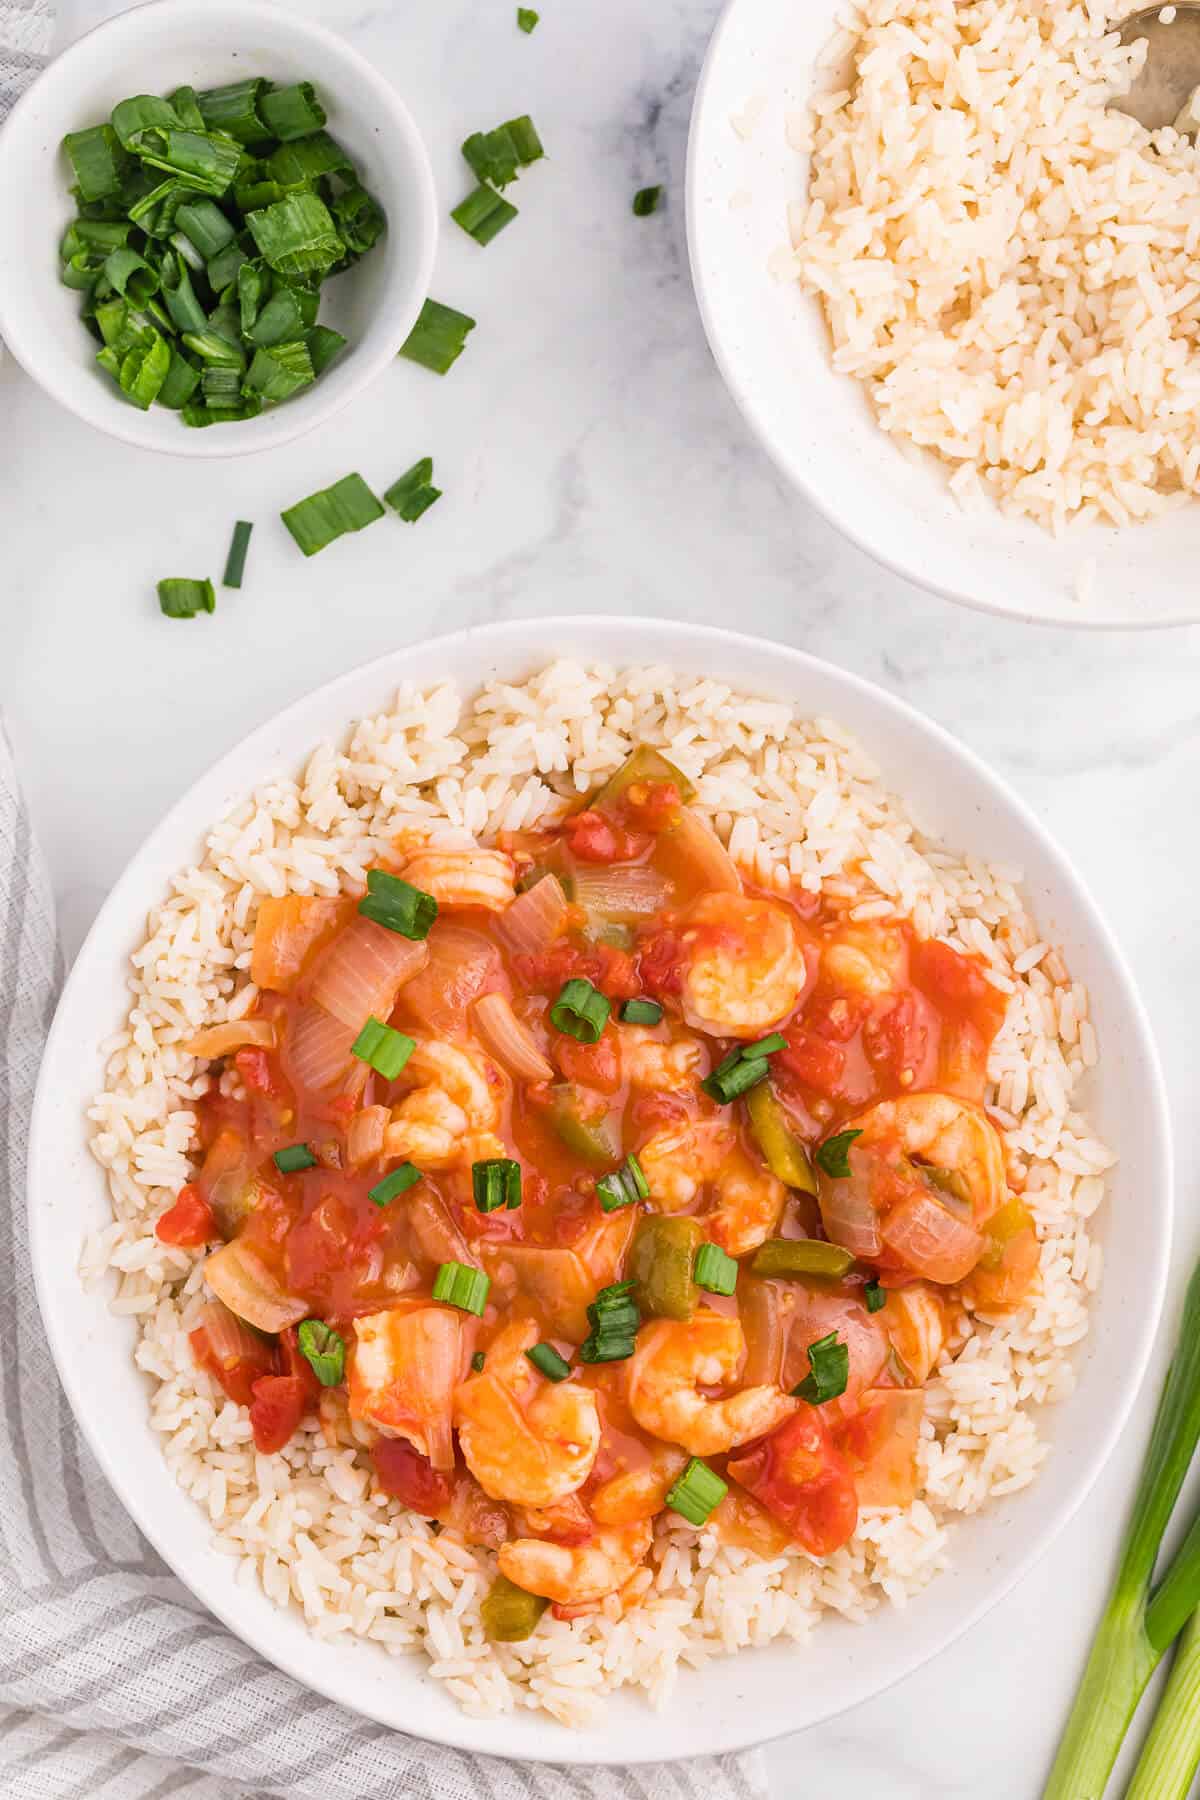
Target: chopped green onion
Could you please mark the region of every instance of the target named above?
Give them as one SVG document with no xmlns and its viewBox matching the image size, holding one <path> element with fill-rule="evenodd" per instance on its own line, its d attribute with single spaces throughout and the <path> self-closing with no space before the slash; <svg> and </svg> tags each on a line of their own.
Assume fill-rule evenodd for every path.
<svg viewBox="0 0 1200 1800">
<path fill-rule="evenodd" d="M 144 163 L 178 177 L 188 186 L 216 198 L 224 194 L 231 184 L 237 171 L 241 154 L 237 145 L 209 134 L 179 129 L 150 128 L 143 133 L 138 153 Z"/>
<path fill-rule="evenodd" d="M 835 1179 L 849 1178 L 851 1172 L 848 1156 L 849 1146 L 863 1134 L 860 1129 L 851 1129 L 835 1135 L 818 1146 L 814 1154 L 818 1166 L 827 1175 Z"/>
<path fill-rule="evenodd" d="M 472 1166 L 472 1181 L 474 1202 L 478 1211 L 485 1214 L 504 1208 L 512 1210 L 521 1205 L 521 1167 L 514 1159 L 491 1159 L 474 1162 Z"/>
<path fill-rule="evenodd" d="M 213 613 L 215 609 L 215 594 L 210 580 L 195 580 L 180 578 L 167 578 L 156 584 L 161 611 L 168 617 L 189 619 L 201 612 Z"/>
<path fill-rule="evenodd" d="M 351 1047 L 352 1055 L 367 1063 L 387 1080 L 394 1080 L 403 1069 L 416 1046 L 413 1039 L 393 1029 L 372 1015 L 359 1033 Z"/>
<path fill-rule="evenodd" d="M 550 1020 L 555 1029 L 585 1044 L 593 1044 L 599 1040 L 610 1014 L 610 1002 L 588 979 L 578 977 L 567 981 L 550 1009 Z"/>
<path fill-rule="evenodd" d="M 279 515 L 305 556 L 314 555 L 345 533 L 356 532 L 383 516 L 385 510 L 357 473 L 352 473 L 326 489 L 316 492 Z"/>
<path fill-rule="evenodd" d="M 159 291 L 160 277 L 133 249 L 122 247 L 111 252 L 104 262 L 104 273 L 114 290 L 136 307 L 144 307 L 148 300 Z"/>
<path fill-rule="evenodd" d="M 368 892 L 359 903 L 357 912 L 378 924 L 413 941 L 424 941 L 438 915 L 438 903 L 434 897 L 400 878 L 380 869 L 371 869 L 367 878 Z"/>
<path fill-rule="evenodd" d="M 315 193 L 300 193 L 247 215 L 246 222 L 260 254 L 270 267 L 282 274 L 325 273 L 343 256 L 343 245 L 327 206 Z"/>
<path fill-rule="evenodd" d="M 540 1373 L 552 1382 L 557 1383 L 567 1378 L 570 1373 L 570 1365 L 548 1343 L 540 1342 L 525 1352 L 528 1359 Z"/>
<path fill-rule="evenodd" d="M 610 1212 L 649 1197 L 649 1187 L 637 1157 L 630 1152 L 619 1169 L 598 1179 L 596 1183 L 596 1190 L 603 1212 Z"/>
<path fill-rule="evenodd" d="M 433 1300 L 440 1301 L 477 1316 L 482 1316 L 490 1286 L 489 1277 L 480 1269 L 455 1262 L 446 1262 L 439 1267 L 433 1285 L 432 1294 Z"/>
<path fill-rule="evenodd" d="M 473 1373 L 478 1373 L 482 1372 L 485 1366 L 485 1354 L 481 1351 L 477 1351 L 471 1356 L 470 1367 Z"/>
<path fill-rule="evenodd" d="M 477 132 L 468 137 L 461 146 L 462 154 L 479 182 L 502 188 L 516 178 L 520 165 L 516 144 L 504 125 L 486 133 Z"/>
<path fill-rule="evenodd" d="M 728 1492 L 728 1485 L 704 1461 L 693 1457 L 667 1493 L 666 1504 L 696 1527 L 703 1526 Z"/>
<path fill-rule="evenodd" d="M 726 1296 L 734 1294 L 738 1277 L 738 1263 L 720 1247 L 711 1243 L 704 1243 L 697 1252 L 692 1276 L 696 1285 L 706 1291 Z"/>
<path fill-rule="evenodd" d="M 424 303 L 416 324 L 400 350 L 399 355 L 443 376 L 462 353 L 468 333 L 476 328 L 476 320 L 428 297 Z"/>
<path fill-rule="evenodd" d="M 329 134 L 321 130 L 295 142 L 281 145 L 262 166 L 271 180 L 282 185 L 308 185 L 327 175 L 338 173 L 354 174 L 354 164 L 344 151 Z"/>
<path fill-rule="evenodd" d="M 822 1405 L 846 1392 L 849 1374 L 849 1348 L 839 1340 L 838 1333 L 834 1331 L 813 1342 L 807 1348 L 810 1364 L 810 1373 L 792 1391 L 793 1395 L 815 1405 Z"/>
<path fill-rule="evenodd" d="M 303 312 L 299 295 L 292 289 L 285 287 L 272 294 L 257 314 L 253 324 L 246 331 L 245 335 L 256 345 L 262 348 L 270 348 L 278 343 L 296 341 L 304 328 Z M 239 289 L 242 284 L 243 269 L 239 271 Z M 245 286 L 249 289 L 251 280 L 248 276 Z M 253 269 L 254 265 L 250 263 L 245 267 Z"/>
<path fill-rule="evenodd" d="M 314 372 L 314 377 L 318 378 L 345 346 L 348 340 L 341 334 L 327 326 L 315 325 L 305 335 Z"/>
<path fill-rule="evenodd" d="M 246 390 L 259 392 L 266 401 L 281 401 L 313 382 L 314 374 L 307 346 L 301 339 L 291 342 L 278 344 L 270 349 L 258 349 L 244 378 Z"/>
<path fill-rule="evenodd" d="M 257 395 L 244 397 L 240 405 L 232 407 L 212 408 L 202 405 L 185 404 L 181 410 L 181 418 L 188 427 L 201 427 L 220 423 L 240 421 L 255 417 L 262 411 L 262 400 Z"/>
<path fill-rule="evenodd" d="M 516 14 L 518 29 L 527 35 L 532 33 L 538 24 L 540 15 L 536 10 L 523 7 L 517 7 Z"/>
<path fill-rule="evenodd" d="M 641 1321 L 638 1306 L 631 1297 L 635 1283 L 628 1281 L 610 1285 L 600 1290 L 587 1312 L 591 1333 L 579 1350 L 580 1361 L 599 1363 L 624 1360 L 633 1354 L 636 1332 Z"/>
<path fill-rule="evenodd" d="M 422 1179 L 422 1173 L 410 1161 L 406 1161 L 368 1190 L 368 1198 L 377 1206 L 381 1207 L 390 1203 L 393 1199 L 413 1186 Z"/>
<path fill-rule="evenodd" d="M 451 218 L 481 246 L 487 246 L 517 215 L 517 209 L 491 188 L 481 183 L 451 213 Z"/>
<path fill-rule="evenodd" d="M 253 523 L 239 520 L 235 525 L 223 577 L 223 585 L 237 590 L 241 588 L 248 545 L 253 528 Z"/>
<path fill-rule="evenodd" d="M 184 127 L 188 129 L 203 131 L 207 123 L 200 109 L 196 92 L 191 86 L 185 84 L 173 91 L 167 98 L 169 104 Z"/>
<path fill-rule="evenodd" d="M 182 408 L 192 397 L 200 382 L 200 372 L 179 352 L 172 349 L 170 368 L 158 395 L 158 404 L 177 410 Z"/>
<path fill-rule="evenodd" d="M 864 1291 L 864 1300 L 868 1312 L 872 1314 L 880 1310 L 887 1304 L 887 1294 L 876 1279 L 865 1284 Z"/>
<path fill-rule="evenodd" d="M 121 151 L 116 133 L 110 125 L 105 124 L 65 135 L 62 145 L 72 164 L 81 199 L 87 202 L 100 201 L 118 193 L 120 184 Z"/>
<path fill-rule="evenodd" d="M 788 1039 L 781 1033 L 775 1032 L 762 1039 L 743 1046 L 741 1053 L 744 1059 L 757 1059 L 768 1056 L 787 1047 Z"/>
<path fill-rule="evenodd" d="M 180 129 L 181 122 L 173 107 L 158 96 L 142 95 L 129 98 L 119 103 L 111 113 L 111 125 L 122 145 L 127 151 L 137 151 L 146 133 L 151 130 Z"/>
<path fill-rule="evenodd" d="M 235 288 L 241 269 L 249 259 L 241 242 L 235 241 L 210 260 L 206 267 L 207 278 L 214 292 L 222 298 L 222 302 L 233 299 L 235 295 L 227 295 L 226 290 Z M 237 322 L 231 321 L 235 335 L 240 335 L 240 312 Z"/>
<path fill-rule="evenodd" d="M 345 1342 L 338 1332 L 320 1320 L 307 1319 L 300 1323 L 298 1330 L 299 1347 L 323 1387 L 335 1386 L 343 1380 L 345 1368 Z"/>
<path fill-rule="evenodd" d="M 259 99 L 259 110 L 268 134 L 283 143 L 304 137 L 321 129 L 326 123 L 326 114 L 310 82 L 301 82 L 291 86 L 269 90 Z"/>
<path fill-rule="evenodd" d="M 506 121 L 503 129 L 507 131 L 515 145 L 520 165 L 526 167 L 545 156 L 544 147 L 530 116 L 526 114 Z"/>
<path fill-rule="evenodd" d="M 187 237 L 206 264 L 235 240 L 237 232 L 222 210 L 211 200 L 196 200 L 182 204 L 176 214 L 176 227 Z"/>
<path fill-rule="evenodd" d="M 432 458 L 426 457 L 415 464 L 384 493 L 384 501 L 393 508 L 405 522 L 415 522 L 441 495 L 442 490 L 432 485 Z"/>
<path fill-rule="evenodd" d="M 207 330 L 195 333 L 184 333 L 182 340 L 185 347 L 193 351 L 205 364 L 241 370 L 245 365 L 245 356 L 241 347 L 218 332 Z"/>
<path fill-rule="evenodd" d="M 626 1000 L 620 1008 L 619 1016 L 622 1021 L 634 1024 L 651 1026 L 656 1025 L 662 1020 L 664 1009 L 657 1001 L 641 998 Z"/>
<path fill-rule="evenodd" d="M 662 185 L 653 185 L 637 191 L 632 202 L 632 213 L 639 218 L 651 215 L 658 209 L 663 192 Z"/>
<path fill-rule="evenodd" d="M 712 1098 L 723 1104 L 728 1104 L 765 1078 L 768 1072 L 768 1064 L 765 1057 L 746 1057 L 742 1046 L 728 1055 L 701 1084 L 702 1089 Z"/>
<path fill-rule="evenodd" d="M 349 256 L 355 258 L 365 254 L 374 246 L 386 229 L 386 221 L 381 207 L 363 187 L 357 183 L 333 197 L 331 210 L 339 234 Z"/>
<path fill-rule="evenodd" d="M 273 1160 L 280 1173 L 291 1173 L 301 1171 L 316 1166 L 318 1159 L 307 1144 L 299 1143 L 281 1149 L 274 1153 Z"/>
<path fill-rule="evenodd" d="M 196 104 L 206 127 L 211 131 L 222 131 L 242 144 L 260 143 L 272 135 L 265 127 L 259 108 L 268 85 L 263 78 L 249 78 L 238 82 L 200 92 L 195 96 Z"/>
<path fill-rule="evenodd" d="M 163 298 L 176 330 L 194 335 L 205 332 L 207 326 L 206 315 L 194 291 L 188 266 L 184 259 L 174 251 L 170 251 L 164 256 L 161 267 L 161 281 Z"/>
</svg>

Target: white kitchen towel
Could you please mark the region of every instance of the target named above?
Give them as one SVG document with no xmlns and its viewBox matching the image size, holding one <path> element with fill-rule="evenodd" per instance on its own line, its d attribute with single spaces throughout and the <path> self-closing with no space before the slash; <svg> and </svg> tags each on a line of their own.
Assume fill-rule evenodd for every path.
<svg viewBox="0 0 1200 1800">
<path fill-rule="evenodd" d="M 0 122 L 5 117 L 18 96 L 44 65 L 48 56 L 53 23 L 53 10 L 48 0 L 0 0 Z"/>
</svg>

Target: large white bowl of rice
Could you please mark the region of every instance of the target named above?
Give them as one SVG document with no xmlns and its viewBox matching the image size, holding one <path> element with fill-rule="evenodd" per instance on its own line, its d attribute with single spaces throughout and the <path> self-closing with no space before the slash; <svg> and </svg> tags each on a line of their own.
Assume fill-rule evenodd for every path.
<svg viewBox="0 0 1200 1800">
<path fill-rule="evenodd" d="M 1193 276 L 1200 237 L 1200 151 L 1172 129 L 1152 134 L 1105 102 L 1128 85 L 1146 46 L 1124 49 L 1111 25 L 1133 9 L 1114 0 L 812 0 L 729 0 L 711 43 L 694 105 L 688 161 L 688 234 L 695 287 L 710 343 L 729 389 L 768 452 L 804 495 L 862 547 L 901 575 L 959 601 L 1031 621 L 1137 628 L 1200 619 L 1195 563 L 1200 546 L 1200 290 Z"/>
<path fill-rule="evenodd" d="M 1171 1155 L 1162 1081 L 1144 1012 L 1116 945 L 1071 865 L 1020 800 L 950 736 L 862 679 L 776 644 L 659 620 L 583 619 L 508 623 L 406 649 L 334 680 L 257 730 L 188 791 L 138 853 L 105 904 L 69 978 L 45 1055 L 33 1122 L 29 1191 L 34 1267 L 50 1343 L 71 1404 L 107 1476 L 142 1531 L 206 1606 L 259 1652 L 312 1688 L 390 1727 L 475 1751 L 559 1763 L 650 1761 L 726 1751 L 804 1727 L 872 1695 L 951 1643 L 1015 1583 L 1072 1517 L 1121 1432 L 1139 1390 L 1159 1316 L 1170 1239 Z M 491 1553 L 468 1549 L 377 1491 L 358 1451 L 305 1426 L 280 1455 L 255 1455 L 245 1420 L 187 1354 L 187 1326 L 202 1278 L 198 1254 L 159 1242 L 153 1224 L 190 1174 L 192 1104 L 210 1078 L 183 1043 L 239 1006 L 256 910 L 264 894 L 356 891 L 369 856 L 417 813 L 480 837 L 554 816 L 622 762 L 633 740 L 659 744 L 697 785 L 696 807 L 758 886 L 837 893 L 864 918 L 893 917 L 983 959 L 1008 1008 L 988 1064 L 988 1109 L 1005 1138 L 1009 1180 L 1035 1221 L 1041 1260 L 1032 1299 L 1004 1319 L 971 1319 L 928 1385 L 919 1497 L 909 1509 L 866 1509 L 853 1540 L 823 1562 L 796 1548 L 766 1560 L 669 1515 L 655 1537 L 652 1591 L 625 1616 L 549 1619 L 523 1643 L 489 1644 L 479 1622 Z"/>
</svg>

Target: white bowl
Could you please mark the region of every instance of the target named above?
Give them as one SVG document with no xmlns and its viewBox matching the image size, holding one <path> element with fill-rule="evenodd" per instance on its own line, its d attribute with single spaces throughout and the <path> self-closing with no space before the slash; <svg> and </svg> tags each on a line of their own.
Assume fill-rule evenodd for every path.
<svg viewBox="0 0 1200 1800">
<path fill-rule="evenodd" d="M 810 1725 L 872 1695 L 948 1645 L 994 1604 L 1046 1549 L 1080 1503 L 1119 1436 L 1140 1384 L 1160 1311 L 1170 1238 L 1171 1157 L 1162 1079 L 1145 1015 L 1119 951 L 1077 875 L 1025 805 L 962 746 L 900 702 L 852 675 L 776 644 L 674 622 L 587 617 L 495 625 L 402 650 L 333 681 L 256 731 L 191 788 L 139 851 L 104 905 L 70 976 L 47 1046 L 33 1117 L 29 1185 L 33 1258 L 43 1316 L 61 1377 L 80 1424 L 112 1485 L 149 1540 L 204 1603 L 254 1648 L 319 1692 L 404 1732 L 495 1755 L 565 1763 L 645 1761 L 730 1750 Z M 1099 1130 L 1122 1156 L 1099 1227 L 1108 1269 L 1080 1357 L 1078 1391 L 1044 1420 L 1054 1451 L 1034 1485 L 954 1527 L 951 1569 L 902 1611 L 884 1610 L 862 1628 L 831 1619 L 811 1647 L 773 1646 L 683 1674 L 665 1710 L 655 1713 L 641 1698 L 615 1695 L 601 1724 L 575 1734 L 527 1711 L 492 1721 L 465 1718 L 419 1659 L 397 1661 L 370 1644 L 315 1640 L 298 1617 L 237 1583 L 235 1563 L 214 1551 L 203 1513 L 174 1484 L 148 1420 L 148 1383 L 133 1365 L 134 1323 L 109 1314 L 104 1293 L 83 1294 L 75 1268 L 83 1233 L 109 1219 L 106 1183 L 87 1149 L 84 1111 L 102 1078 L 99 1042 L 116 1028 L 128 1005 L 127 962 L 172 874 L 198 856 L 205 833 L 227 808 L 272 774 L 299 771 L 318 739 L 340 736 L 354 717 L 383 710 L 399 681 L 454 679 L 468 692 L 490 677 L 520 679 L 557 654 L 616 663 L 665 663 L 830 715 L 858 734 L 916 810 L 953 844 L 1024 868 L 1039 922 L 1089 988 L 1103 1056 L 1089 1101 Z"/>
<path fill-rule="evenodd" d="M 327 421 L 387 367 L 412 328 L 429 288 L 437 237 L 436 195 L 429 161 L 414 121 L 386 79 L 341 38 L 292 12 L 248 0 L 156 0 L 97 26 L 54 60 L 19 101 L 0 132 L 0 240 L 7 246 L 0 268 L 0 336 L 31 377 L 78 417 L 126 443 L 181 456 L 216 457 L 248 453 L 284 444 Z M 69 190 L 72 174 L 60 141 L 68 132 L 105 121 L 119 100 L 141 92 L 166 94 L 185 82 L 199 89 L 257 75 L 282 83 L 312 79 L 329 115 L 328 128 L 354 159 L 363 181 L 385 210 L 389 228 L 369 256 L 322 288 L 320 321 L 344 332 L 349 345 L 313 385 L 251 420 L 190 429 L 168 408 L 137 409 L 95 363 L 96 345 L 79 318 L 80 295 L 60 282 L 58 244 L 75 211 Z"/>
<path fill-rule="evenodd" d="M 833 372 L 828 335 L 818 304 L 792 281 L 777 282 L 767 270 L 771 253 L 788 242 L 787 205 L 807 191 L 808 160 L 787 146 L 786 124 L 813 92 L 813 63 L 832 35 L 841 0 L 728 0 L 709 46 L 692 113 L 687 166 L 687 226 L 693 280 L 708 339 L 727 386 L 767 452 L 801 492 L 852 540 L 890 569 L 949 598 L 1027 621 L 1134 629 L 1199 620 L 1200 505 L 1194 503 L 1152 524 L 1121 530 L 1082 526 L 1056 541 L 1038 525 L 1006 519 L 993 507 L 966 514 L 948 491 L 945 466 L 930 456 L 912 462 L 876 423 L 860 382 Z M 1086 600 L 1076 592 L 1081 570 L 1095 564 L 1095 584 Z M 744 141 L 730 121 L 758 119 Z"/>
</svg>

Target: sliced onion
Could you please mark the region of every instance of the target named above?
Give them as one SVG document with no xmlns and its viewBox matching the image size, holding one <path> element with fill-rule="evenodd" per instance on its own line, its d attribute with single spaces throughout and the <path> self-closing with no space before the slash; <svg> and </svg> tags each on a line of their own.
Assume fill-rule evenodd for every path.
<svg viewBox="0 0 1200 1800">
<path fill-rule="evenodd" d="M 584 1264 L 573 1250 L 519 1245 L 484 1244 L 481 1251 L 484 1267 L 499 1289 L 531 1301 L 552 1332 L 577 1341 L 589 1335 L 587 1307 L 594 1300 L 598 1287 Z"/>
<path fill-rule="evenodd" d="M 570 908 L 566 893 L 556 876 L 548 873 L 532 887 L 515 899 L 500 917 L 496 928 L 507 946 L 514 953 L 537 954 L 549 948 L 566 929 Z"/>
<path fill-rule="evenodd" d="M 795 1283 L 744 1276 L 738 1284 L 738 1314 L 745 1333 L 747 1356 L 741 1379 L 743 1386 L 782 1385 L 783 1364 L 797 1299 Z"/>
<path fill-rule="evenodd" d="M 665 906 L 671 891 L 667 878 L 653 867 L 644 865 L 621 867 L 581 863 L 575 876 L 575 902 L 594 920 L 632 924 L 656 914 Z"/>
<path fill-rule="evenodd" d="M 343 1081 L 349 1073 L 352 1061 L 351 1049 L 357 1034 L 355 1028 L 348 1027 L 317 1006 L 308 1006 L 301 1011 L 292 1024 L 285 1046 L 288 1068 L 294 1083 L 301 1088 L 325 1091 Z"/>
<path fill-rule="evenodd" d="M 404 987 L 402 1001 L 405 1014 L 436 1037 L 453 1037 L 465 1028 L 467 1008 L 500 974 L 500 958 L 496 947 L 477 931 L 449 920 L 439 920 L 428 935 L 428 963 Z"/>
<path fill-rule="evenodd" d="M 486 1046 L 504 1067 L 517 1078 L 536 1082 L 549 1081 L 554 1078 L 555 1070 L 538 1046 L 529 1028 L 515 1016 L 508 998 L 499 993 L 491 993 L 476 1001 L 473 1010 L 475 1025 Z"/>
<path fill-rule="evenodd" d="M 315 1003 L 356 1033 L 372 1015 L 386 1021 L 394 1005 L 398 989 L 420 971 L 428 960 L 429 952 L 425 941 L 416 942 L 359 915 L 321 954 L 315 966 L 311 997 Z"/>
<path fill-rule="evenodd" d="M 669 863 L 672 876 L 678 871 L 685 873 L 688 886 L 702 892 L 722 891 L 740 893 L 743 885 L 739 872 L 728 852 L 710 828 L 691 810 L 684 808 L 674 826 L 660 834 L 658 841 L 661 857 Z"/>
<path fill-rule="evenodd" d="M 210 1355 L 223 1368 L 231 1368 L 240 1362 L 263 1363 L 267 1350 L 262 1337 L 220 1299 L 207 1302 L 199 1314 L 199 1324 L 205 1330 Z"/>
<path fill-rule="evenodd" d="M 877 1383 L 891 1347 L 881 1319 L 868 1313 L 865 1307 L 850 1296 L 799 1283 L 793 1285 L 796 1291 L 795 1310 L 788 1332 L 788 1345 L 779 1382 L 789 1392 L 811 1371 L 807 1346 L 833 1333 L 848 1350 L 849 1366 L 847 1383 L 838 1409 L 844 1412 L 855 1409 L 863 1392 Z"/>
<path fill-rule="evenodd" d="M 465 1238 L 453 1221 L 443 1201 L 424 1183 L 412 1189 L 412 1197 L 405 1196 L 406 1217 L 416 1249 L 423 1259 L 436 1267 L 446 1262 L 471 1262 L 475 1259 L 469 1252 Z"/>
<path fill-rule="evenodd" d="M 290 894 L 280 897 L 266 896 L 260 901 L 255 926 L 250 974 L 257 987 L 288 993 L 294 985 L 310 952 L 346 918 L 352 904 L 349 900 Z"/>
<path fill-rule="evenodd" d="M 236 1239 L 210 1255 L 204 1265 L 204 1277 L 208 1285 L 221 1301 L 241 1319 L 260 1330 L 275 1333 L 305 1318 L 310 1310 L 305 1302 L 287 1294 L 256 1252 L 241 1239 Z"/>
<path fill-rule="evenodd" d="M 838 1179 L 821 1178 L 819 1182 L 819 1202 L 824 1229 L 831 1241 L 861 1258 L 872 1259 L 878 1255 L 882 1246 L 878 1213 L 867 1192 L 865 1179 L 853 1173 L 850 1178 Z"/>
<path fill-rule="evenodd" d="M 385 1130 L 390 1118 L 389 1108 L 379 1105 L 374 1105 L 356 1112 L 351 1119 L 347 1131 L 347 1159 L 351 1166 L 360 1167 L 382 1156 Z"/>
<path fill-rule="evenodd" d="M 887 1214 L 881 1229 L 883 1243 L 912 1271 L 940 1284 L 952 1284 L 964 1279 L 974 1267 L 987 1244 L 984 1236 L 964 1220 L 957 1218 L 927 1192 L 912 1192 Z"/>
<path fill-rule="evenodd" d="M 187 1054 L 209 1059 L 223 1057 L 243 1047 L 256 1047 L 270 1050 L 276 1047 L 276 1028 L 271 1020 L 247 1018 L 216 1025 L 202 1030 L 183 1047 Z"/>
</svg>

